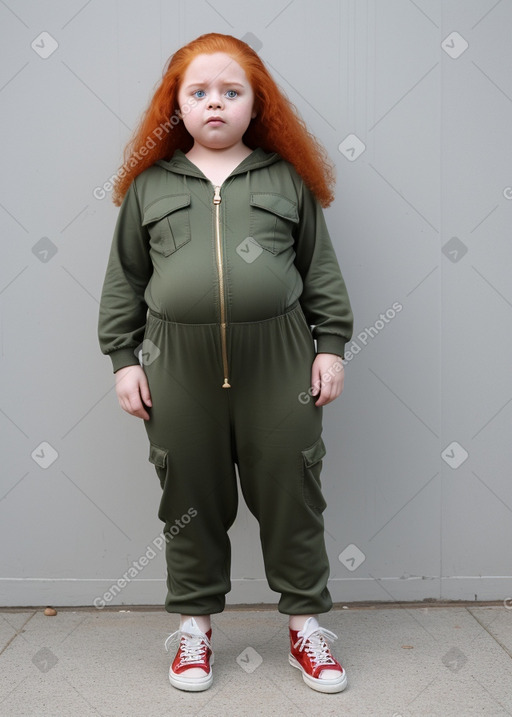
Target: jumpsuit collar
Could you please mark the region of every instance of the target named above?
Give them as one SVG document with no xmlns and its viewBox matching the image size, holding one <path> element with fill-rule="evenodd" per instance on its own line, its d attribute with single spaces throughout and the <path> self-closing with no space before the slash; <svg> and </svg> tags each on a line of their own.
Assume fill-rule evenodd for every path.
<svg viewBox="0 0 512 717">
<path fill-rule="evenodd" d="M 176 149 L 170 160 L 159 159 L 155 164 L 175 173 L 198 177 L 206 179 L 205 175 L 201 171 L 185 154 L 181 149 Z M 258 147 L 251 152 L 230 174 L 229 177 L 254 169 L 273 164 L 281 159 L 278 153 L 274 152 L 269 153 Z"/>
</svg>

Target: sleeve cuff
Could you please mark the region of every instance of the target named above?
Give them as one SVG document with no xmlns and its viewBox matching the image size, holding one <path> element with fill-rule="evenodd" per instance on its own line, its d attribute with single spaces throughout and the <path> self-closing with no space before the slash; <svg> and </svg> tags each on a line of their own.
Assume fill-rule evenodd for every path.
<svg viewBox="0 0 512 717">
<path fill-rule="evenodd" d="M 336 334 L 322 334 L 316 337 L 317 349 L 317 353 L 330 353 L 339 356 L 343 359 L 344 358 L 344 354 L 346 342 L 344 338 Z"/>
<path fill-rule="evenodd" d="M 137 357 L 133 348 L 123 348 L 110 353 L 109 355 L 112 362 L 113 368 L 114 373 L 121 368 L 132 365 L 140 365 L 140 362 Z"/>
</svg>

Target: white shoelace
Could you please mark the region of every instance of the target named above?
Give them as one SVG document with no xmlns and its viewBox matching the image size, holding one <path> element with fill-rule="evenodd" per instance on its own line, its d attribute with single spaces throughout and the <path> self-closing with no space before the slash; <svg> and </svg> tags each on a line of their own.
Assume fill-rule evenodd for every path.
<svg viewBox="0 0 512 717">
<path fill-rule="evenodd" d="M 336 663 L 331 655 L 329 646 L 326 641 L 327 639 L 336 640 L 337 636 L 332 632 L 324 628 L 318 628 L 309 635 L 301 637 L 294 645 L 295 648 L 299 647 L 299 651 L 304 651 L 309 655 L 314 667 L 321 665 L 335 665 Z"/>
<path fill-rule="evenodd" d="M 211 649 L 211 644 L 206 635 L 197 635 L 177 630 L 168 637 L 165 642 L 165 650 L 169 651 L 171 644 L 179 639 L 181 651 L 180 665 L 202 662 L 204 658 L 207 649 Z"/>
</svg>

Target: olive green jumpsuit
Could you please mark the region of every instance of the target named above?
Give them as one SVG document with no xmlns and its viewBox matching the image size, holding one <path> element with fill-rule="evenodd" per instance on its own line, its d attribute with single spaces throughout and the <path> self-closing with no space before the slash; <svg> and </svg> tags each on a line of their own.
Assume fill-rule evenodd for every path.
<svg viewBox="0 0 512 717">
<path fill-rule="evenodd" d="M 325 448 L 322 438 L 322 411 L 309 396 L 311 367 L 317 351 L 341 356 L 352 335 L 353 315 L 344 282 L 319 203 L 290 163 L 275 154 L 256 149 L 236 167 L 220 188 L 214 186 L 180 149 L 168 160 L 159 160 L 133 180 L 119 211 L 102 293 L 99 320 L 100 347 L 112 360 L 114 369 L 141 363 L 147 376 L 152 399 L 149 421 L 144 421 L 149 439 L 149 460 L 154 464 L 163 492 L 157 516 L 165 523 L 167 574 L 166 611 L 194 615 L 217 613 L 224 609 L 226 593 L 230 590 L 230 543 L 227 532 L 236 517 L 238 498 L 235 465 L 246 504 L 259 523 L 266 575 L 270 588 L 280 594 L 278 609 L 284 614 L 313 614 L 328 611 L 333 603 L 328 589 L 329 565 L 325 547 L 323 513 L 326 506 L 321 488 L 320 475 Z"/>
</svg>

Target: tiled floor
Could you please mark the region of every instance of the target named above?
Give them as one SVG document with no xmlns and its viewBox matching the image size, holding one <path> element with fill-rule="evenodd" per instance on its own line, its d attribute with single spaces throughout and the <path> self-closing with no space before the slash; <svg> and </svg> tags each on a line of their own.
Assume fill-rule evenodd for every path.
<svg viewBox="0 0 512 717">
<path fill-rule="evenodd" d="M 503 604 L 457 604 L 427 607 L 415 604 L 340 607 L 321 617 L 321 624 L 339 635 L 333 649 L 347 671 L 349 684 L 345 691 L 331 696 L 314 692 L 305 685 L 299 672 L 287 664 L 287 618 L 274 610 L 229 609 L 213 618 L 214 685 L 204 693 L 184 693 L 170 686 L 167 675 L 170 659 L 163 646 L 165 638 L 178 627 L 178 616 L 165 613 L 164 609 L 138 607 L 125 611 L 114 609 L 62 608 L 55 617 L 44 616 L 43 609 L 5 609 L 0 611 L 0 716 L 5 717 L 146 717 L 170 715 L 189 717 L 285 715 L 345 715 L 395 717 L 423 716 L 512 715 L 512 611 Z"/>
</svg>

